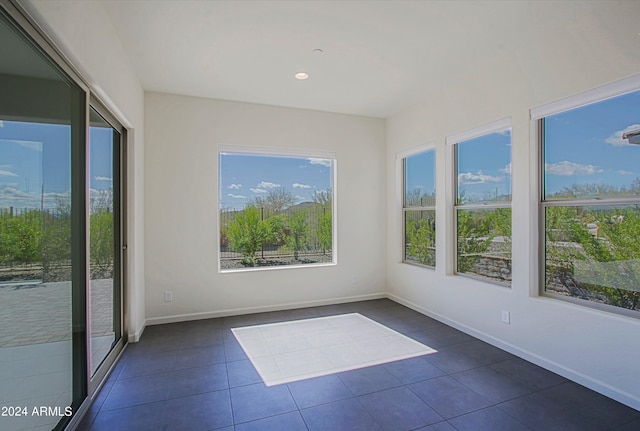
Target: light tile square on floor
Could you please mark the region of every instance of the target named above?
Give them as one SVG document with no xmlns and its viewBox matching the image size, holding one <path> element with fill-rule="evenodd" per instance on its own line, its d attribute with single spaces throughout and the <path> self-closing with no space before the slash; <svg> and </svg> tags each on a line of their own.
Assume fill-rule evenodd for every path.
<svg viewBox="0 0 640 431">
<path fill-rule="evenodd" d="M 231 330 L 267 386 L 271 386 L 345 371 L 435 353 L 435 350 L 382 325 L 358 313 L 347 314 L 237 328 Z"/>
</svg>

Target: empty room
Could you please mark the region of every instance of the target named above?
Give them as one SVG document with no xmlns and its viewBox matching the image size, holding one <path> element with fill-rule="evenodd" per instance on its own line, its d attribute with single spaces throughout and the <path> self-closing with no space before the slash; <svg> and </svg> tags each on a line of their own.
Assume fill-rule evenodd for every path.
<svg viewBox="0 0 640 431">
<path fill-rule="evenodd" d="M 384 1 L 0 0 L 0 430 L 368 430 L 621 430 L 640 430 L 640 57 L 640 1 Z"/>
</svg>

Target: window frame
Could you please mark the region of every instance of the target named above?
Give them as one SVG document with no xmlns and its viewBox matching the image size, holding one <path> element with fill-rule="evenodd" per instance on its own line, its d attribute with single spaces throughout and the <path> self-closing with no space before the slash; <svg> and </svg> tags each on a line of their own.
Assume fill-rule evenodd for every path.
<svg viewBox="0 0 640 431">
<path fill-rule="evenodd" d="M 437 195 L 437 190 L 434 199 L 433 205 L 421 206 L 407 207 L 406 202 L 406 197 L 407 193 L 406 186 L 406 166 L 407 158 L 429 152 L 433 152 L 434 158 L 433 168 L 434 186 L 436 188 L 437 180 L 436 148 L 435 143 L 431 143 L 397 154 L 400 163 L 401 179 L 401 207 L 402 243 L 401 262 L 407 264 L 432 270 L 435 270 L 438 263 L 437 258 L 437 241 L 434 245 L 434 260 L 435 264 L 433 266 L 406 259 L 406 216 L 407 212 L 429 211 L 433 211 L 436 225 L 436 234 L 437 232 L 437 207 L 436 203 Z"/>
<path fill-rule="evenodd" d="M 258 271 L 272 271 L 302 268 L 314 268 L 338 265 L 338 240 L 337 203 L 338 196 L 337 189 L 337 168 L 338 164 L 336 152 L 299 149 L 292 149 L 269 147 L 257 147 L 228 144 L 219 144 L 217 154 L 217 204 L 216 209 L 217 229 L 216 238 L 217 244 L 216 248 L 218 273 L 223 274 L 240 273 Z M 222 195 L 221 195 L 222 154 L 232 154 L 274 157 L 309 158 L 325 159 L 331 161 L 331 170 L 332 214 L 332 248 L 331 261 L 316 263 L 248 267 L 232 269 L 222 269 L 221 262 L 221 231 L 222 221 L 220 216 Z"/>
<path fill-rule="evenodd" d="M 489 210 L 503 208 L 508 208 L 512 210 L 513 186 L 513 173 L 510 174 L 511 192 L 511 198 L 507 201 L 502 201 L 478 203 L 457 204 L 459 187 L 458 176 L 458 144 L 477 138 L 509 130 L 511 142 L 513 137 L 511 117 L 506 117 L 479 127 L 445 138 L 447 145 L 450 146 L 452 165 L 452 187 L 450 188 L 452 195 L 451 203 L 453 224 L 451 255 L 452 263 L 451 273 L 456 276 L 460 276 L 493 285 L 510 288 L 512 287 L 512 281 L 507 282 L 469 273 L 458 272 L 458 210 Z M 510 162 L 512 167 L 513 155 L 510 149 Z M 511 213 L 511 224 L 513 227 L 513 210 Z"/>
<path fill-rule="evenodd" d="M 533 127 L 537 135 L 534 141 L 537 148 L 537 160 L 538 190 L 537 196 L 538 206 L 537 214 L 538 220 L 538 233 L 537 274 L 538 278 L 536 292 L 538 296 L 557 300 L 587 308 L 639 319 L 640 315 L 638 311 L 571 296 L 554 293 L 546 290 L 546 209 L 554 207 L 594 207 L 614 205 L 626 205 L 633 204 L 640 205 L 640 196 L 599 197 L 566 199 L 545 199 L 545 118 L 635 92 L 640 91 L 640 74 L 627 78 L 586 91 L 582 93 L 537 107 L 530 110 L 530 120 L 534 123 Z"/>
</svg>

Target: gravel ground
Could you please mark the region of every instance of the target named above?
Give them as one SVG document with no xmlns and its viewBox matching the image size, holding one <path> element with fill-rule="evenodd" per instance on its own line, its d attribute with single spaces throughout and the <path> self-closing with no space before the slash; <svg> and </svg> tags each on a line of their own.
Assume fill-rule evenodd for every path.
<svg viewBox="0 0 640 431">
<path fill-rule="evenodd" d="M 274 266 L 295 265 L 312 264 L 321 263 L 331 263 L 332 259 L 331 255 L 323 255 L 305 255 L 300 257 L 297 261 L 292 257 L 277 257 L 261 259 L 257 262 L 256 267 L 267 267 Z M 221 270 L 236 269 L 242 269 L 251 268 L 251 266 L 243 264 L 241 258 L 236 259 L 225 259 L 221 260 Z"/>
</svg>

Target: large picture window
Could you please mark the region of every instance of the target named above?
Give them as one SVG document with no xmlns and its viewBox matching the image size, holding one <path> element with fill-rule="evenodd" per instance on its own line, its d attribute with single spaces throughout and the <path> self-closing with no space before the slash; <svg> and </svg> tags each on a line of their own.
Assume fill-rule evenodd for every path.
<svg viewBox="0 0 640 431">
<path fill-rule="evenodd" d="M 220 242 L 220 270 L 224 271 L 335 263 L 335 209 L 334 188 L 335 160 L 332 154 L 312 154 L 308 156 L 266 153 L 262 149 L 252 152 L 231 148 L 220 151 L 219 160 L 220 186 L 219 197 Z"/>
<path fill-rule="evenodd" d="M 634 310 L 633 315 L 640 317 L 640 170 L 640 146 L 631 144 L 622 136 L 627 133 L 640 130 L 640 91 L 634 91 L 556 113 L 548 113 L 539 120 L 542 152 L 542 192 L 543 254 L 543 293 L 560 298 L 567 298 L 611 310 Z"/>
<path fill-rule="evenodd" d="M 488 127 L 484 127 L 481 132 L 469 132 L 470 137 L 454 139 L 455 177 L 456 256 L 456 272 L 507 285 L 511 284 L 511 133 L 509 121 L 500 121 Z"/>
<path fill-rule="evenodd" d="M 435 267 L 436 261 L 436 246 L 435 242 L 436 228 L 435 189 L 435 150 L 432 149 L 403 158 L 403 195 L 404 249 L 403 262 L 424 265 L 430 267 Z"/>
</svg>

